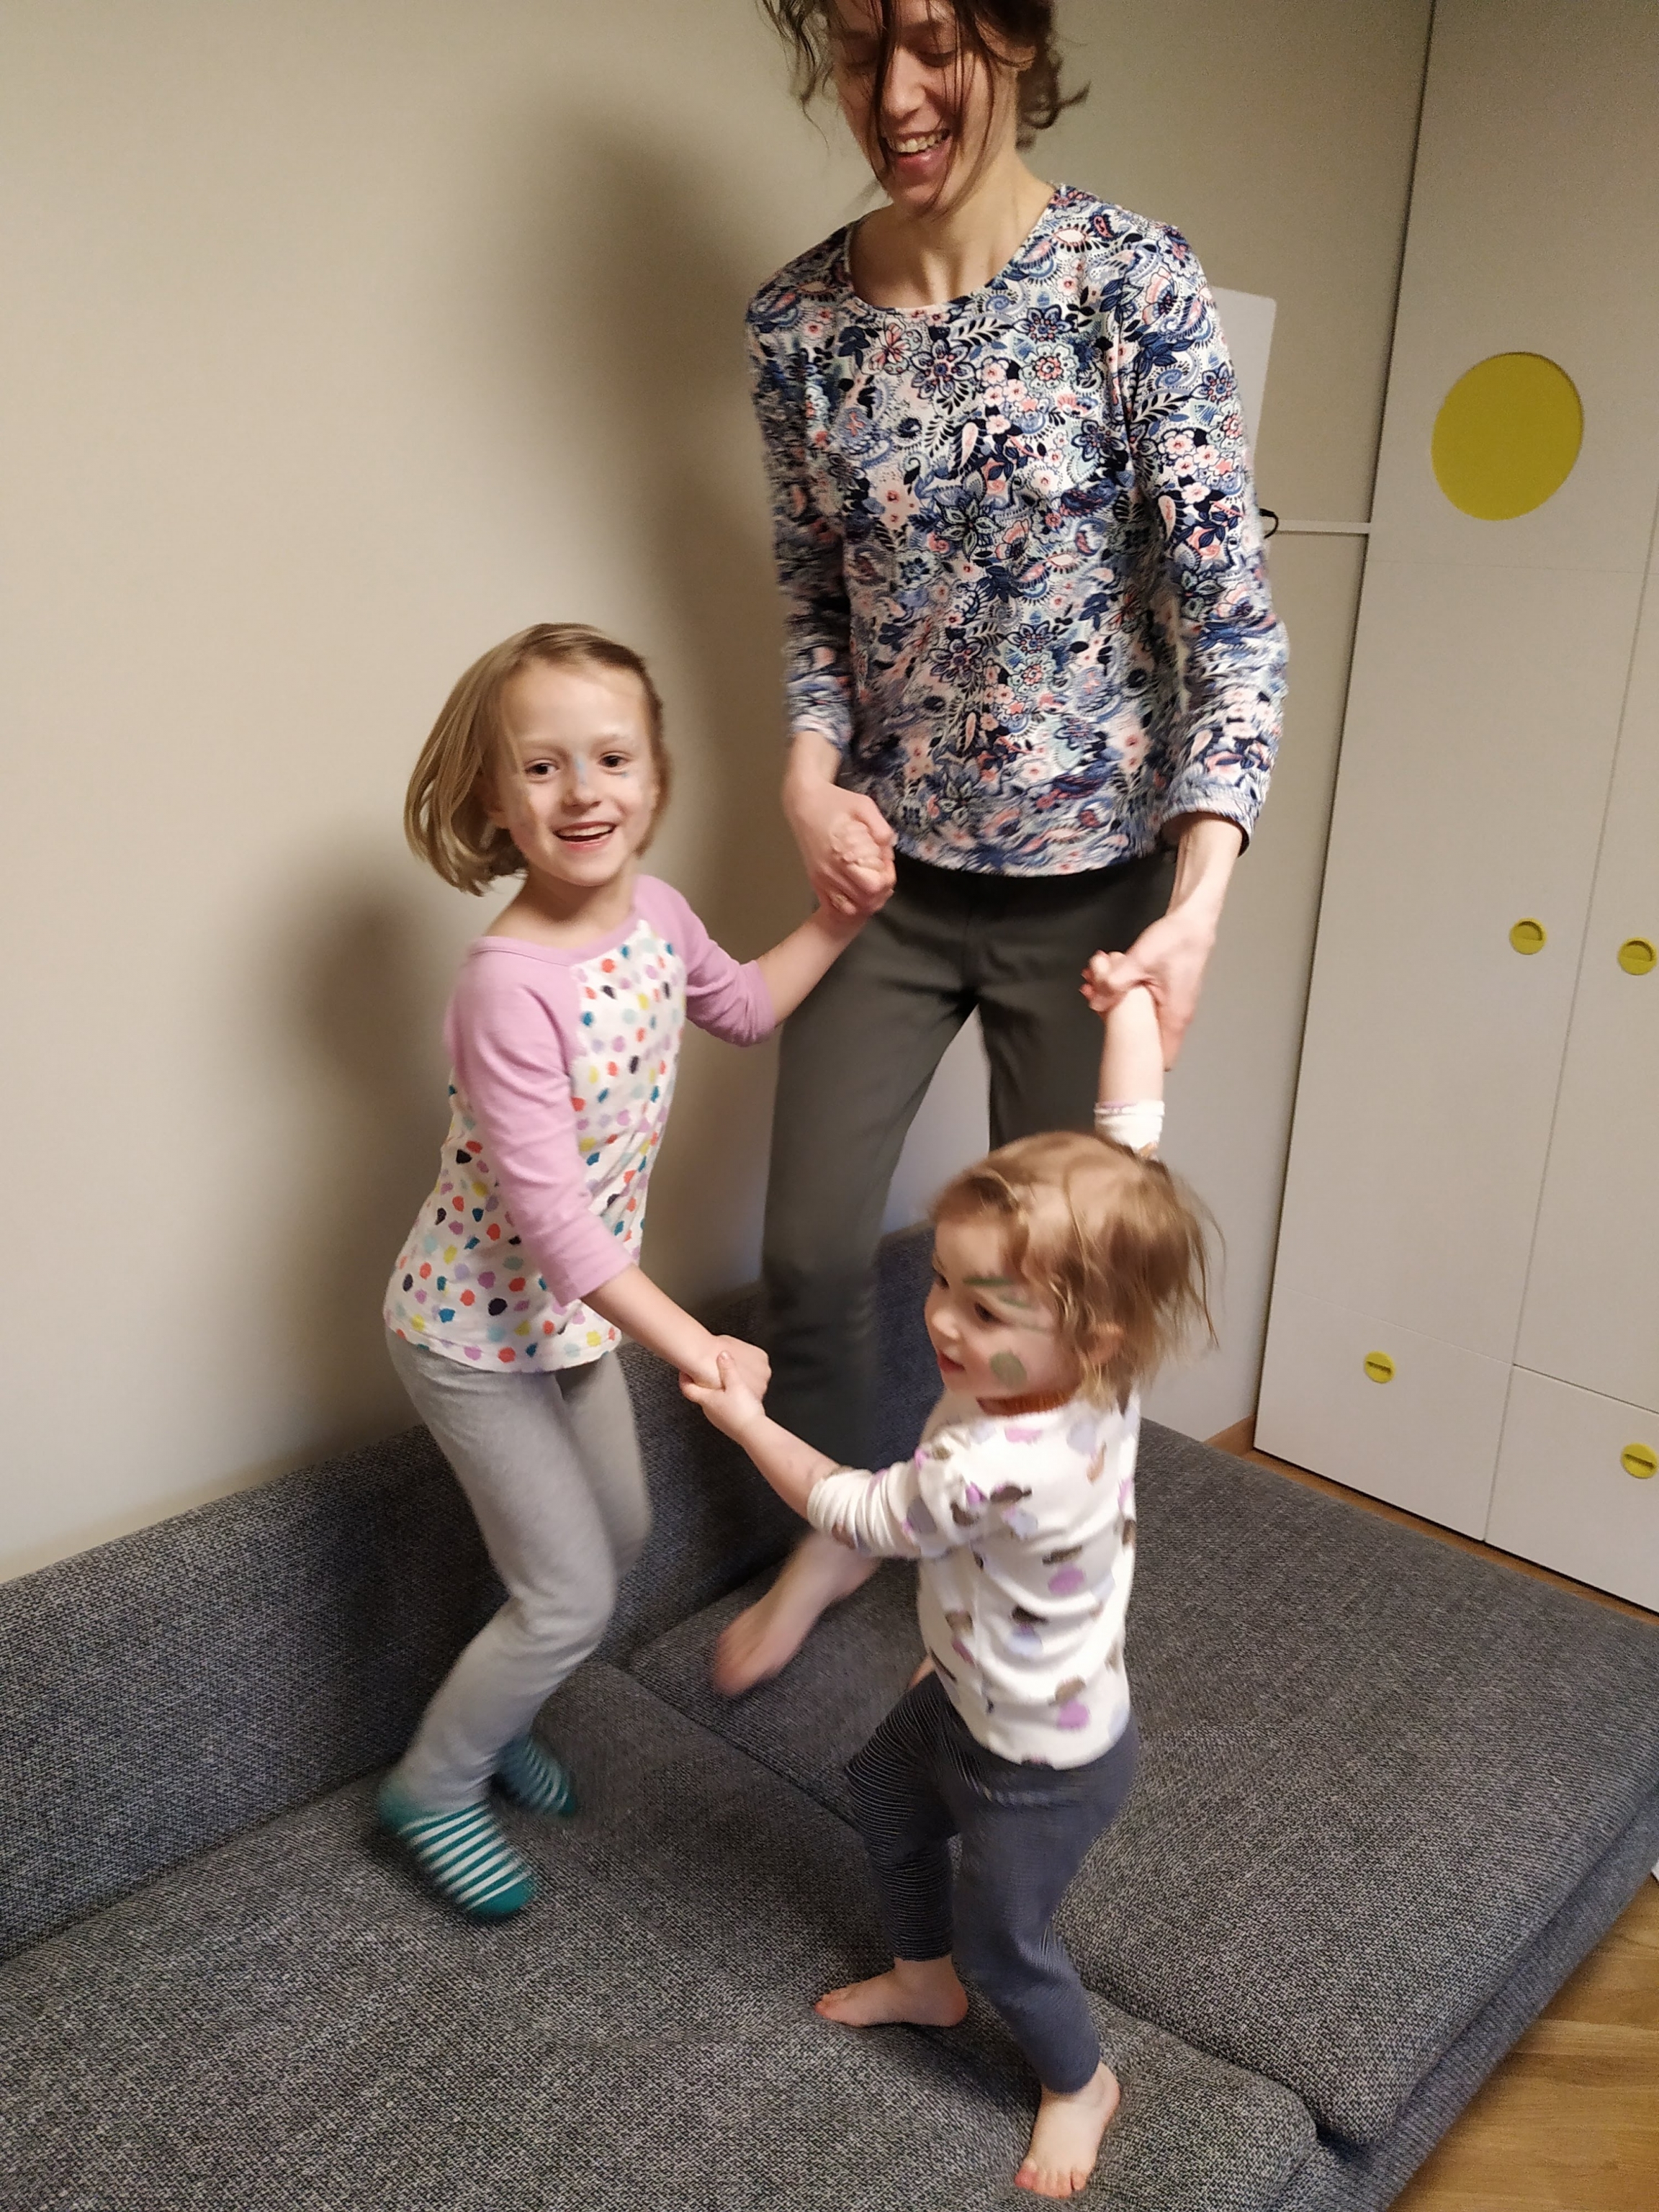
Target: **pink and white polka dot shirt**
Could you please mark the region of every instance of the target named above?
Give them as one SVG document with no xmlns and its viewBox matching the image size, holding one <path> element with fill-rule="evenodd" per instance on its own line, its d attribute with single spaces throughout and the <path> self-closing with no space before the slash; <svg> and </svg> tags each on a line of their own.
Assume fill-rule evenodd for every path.
<svg viewBox="0 0 1659 2212">
<path fill-rule="evenodd" d="M 468 950 L 446 1018 L 453 1114 L 437 1178 L 399 1255 L 387 1291 L 383 1316 L 392 1333 L 449 1358 L 509 1374 L 596 1360 L 619 1341 L 619 1333 L 582 1301 L 639 1258 L 649 1176 L 671 1105 L 684 1018 L 727 1041 L 745 1045 L 770 1034 L 775 1017 L 757 963 L 739 963 L 714 942 L 680 894 L 658 878 L 640 877 L 627 925 L 605 943 L 569 951 L 504 937 L 481 937 Z"/>
</svg>

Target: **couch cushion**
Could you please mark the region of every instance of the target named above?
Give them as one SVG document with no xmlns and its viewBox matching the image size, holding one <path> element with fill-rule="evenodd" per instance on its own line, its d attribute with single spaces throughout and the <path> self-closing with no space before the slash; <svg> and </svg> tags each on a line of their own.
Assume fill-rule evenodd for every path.
<svg viewBox="0 0 1659 2212">
<path fill-rule="evenodd" d="M 0 1587 L 0 1796 L 11 1815 L 0 1829 L 0 1958 L 172 1865 L 396 1755 L 445 1669 L 501 1595 L 468 1510 L 431 1437 L 417 1427 L 368 1449 L 225 1498 Z M 623 1353 L 657 1517 L 653 1540 L 624 1586 L 604 1651 L 621 1656 L 782 1553 L 797 1525 L 742 1457 L 684 1401 L 664 1364 L 630 1346 Z M 894 1457 L 908 1449 L 936 1389 L 936 1372 L 918 1321 L 930 1242 L 925 1231 L 886 1239 L 878 1266 L 884 1419 Z M 717 1325 L 753 1335 L 758 1322 L 757 1292 L 727 1300 Z"/>
<path fill-rule="evenodd" d="M 279 2205 L 287 2212 L 530 2212 L 552 2203 L 696 2212 L 1006 2207 L 1035 2094 L 998 2025 L 980 2010 L 960 2032 L 856 2034 L 817 2020 L 807 2002 L 824 1984 L 873 1965 L 880 1950 L 857 1844 L 842 1825 L 609 1668 L 591 1665 L 556 1700 L 548 1723 L 578 1766 L 585 1810 L 566 1830 L 512 1820 L 544 1875 L 544 1895 L 520 1922 L 487 1930 L 461 1923 L 412 1887 L 398 1861 L 367 1841 L 368 1790 L 359 1784 L 255 1831 L 15 1960 L 0 1976 L 0 2167 L 11 2176 L 8 2202 L 106 2212 Z M 1133 2212 L 1244 2212 L 1273 2204 L 1314 2144 L 1311 2121 L 1292 2096 L 1100 2004 L 1101 2024 L 1127 2084 L 1103 2171 L 1114 2203 Z"/>
<path fill-rule="evenodd" d="M 1659 1631 L 1147 1425 L 1138 1486 L 1140 1540 L 1127 1654 L 1145 1756 L 1125 1819 L 1091 1857 L 1066 1906 L 1066 1933 L 1086 1981 L 1132 2011 L 1292 2087 L 1332 2133 L 1361 2144 L 1381 2139 L 1420 2082 L 1659 1788 Z M 777 1682 L 724 1709 L 705 1684 L 708 1645 L 742 1596 L 671 1632 L 635 1662 L 641 1679 L 838 1809 L 846 1804 L 837 1771 L 891 1701 L 919 1651 L 907 1571 L 890 1565 L 820 1627 L 808 1652 Z"/>
<path fill-rule="evenodd" d="M 460 1492 L 425 1431 L 418 1431 L 209 1505 L 0 1587 L 0 1957 L 197 1852 L 395 1755 L 451 1660 L 497 1601 L 494 1578 Z"/>
</svg>

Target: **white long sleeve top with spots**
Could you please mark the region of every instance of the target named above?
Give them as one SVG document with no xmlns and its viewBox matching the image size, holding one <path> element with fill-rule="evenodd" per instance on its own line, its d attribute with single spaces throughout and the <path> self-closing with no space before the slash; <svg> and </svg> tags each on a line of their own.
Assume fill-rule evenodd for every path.
<svg viewBox="0 0 1659 2212">
<path fill-rule="evenodd" d="M 816 1483 L 807 1505 L 812 1525 L 865 1554 L 919 1559 L 918 1609 L 922 1636 L 951 1702 L 975 1737 L 994 1753 L 1013 1760 L 1065 1768 L 1085 1764 L 1111 1749 L 1128 1722 L 1131 1698 L 1124 1662 L 1124 1632 L 1134 1561 L 1134 1469 L 1139 1411 L 1079 1399 L 1036 1413 L 986 1414 L 974 1401 L 947 1396 L 936 1409 L 914 1457 L 875 1473 L 839 1469 Z"/>
</svg>

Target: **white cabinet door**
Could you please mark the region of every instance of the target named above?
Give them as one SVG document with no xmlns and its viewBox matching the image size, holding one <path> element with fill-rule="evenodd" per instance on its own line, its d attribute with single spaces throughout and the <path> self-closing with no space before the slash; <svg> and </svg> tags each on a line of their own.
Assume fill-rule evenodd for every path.
<svg viewBox="0 0 1659 2212">
<path fill-rule="evenodd" d="M 1650 576 L 1581 964 L 1526 1294 L 1517 1358 L 1523 1367 L 1635 1404 L 1659 1406 L 1659 964 L 1649 964 L 1659 951 L 1659 562 Z"/>
<path fill-rule="evenodd" d="M 1641 582 L 1632 576 L 1373 561 L 1366 575 L 1306 1030 L 1275 1278 L 1278 1290 L 1343 1304 L 1508 1364 L 1513 1349 Z M 1512 925 L 1534 917 L 1545 927 L 1543 949 L 1523 956 L 1510 945 Z"/>
<path fill-rule="evenodd" d="M 1437 0 L 1363 593 L 1279 1239 L 1257 1433 L 1263 1448 L 1479 1534 L 1496 1463 L 1503 1391 L 1516 1349 L 1659 481 L 1659 162 L 1631 153 L 1651 146 L 1659 10 L 1601 0 Z M 1432 465 L 1437 417 L 1451 387 L 1492 356 L 1542 355 L 1570 380 L 1583 409 L 1583 441 L 1566 479 L 1526 513 L 1486 520 L 1452 502 Z M 1409 1330 L 1425 1349 L 1383 1388 L 1364 1382 L 1352 1322 L 1387 1345 Z M 1542 925 L 1537 950 L 1512 951 L 1510 932 L 1522 921 Z"/>
<path fill-rule="evenodd" d="M 1510 1374 L 1509 1366 L 1344 1306 L 1278 1290 L 1273 1302 L 1274 1337 L 1258 1410 L 1255 1441 L 1264 1450 L 1477 1538 L 1484 1532 Z"/>
<path fill-rule="evenodd" d="M 1659 1413 L 1577 1389 L 1518 1368 L 1514 1371 L 1486 1537 L 1490 1543 L 1645 1607 L 1659 1609 L 1659 1476 L 1646 1471 L 1659 1462 Z"/>
</svg>

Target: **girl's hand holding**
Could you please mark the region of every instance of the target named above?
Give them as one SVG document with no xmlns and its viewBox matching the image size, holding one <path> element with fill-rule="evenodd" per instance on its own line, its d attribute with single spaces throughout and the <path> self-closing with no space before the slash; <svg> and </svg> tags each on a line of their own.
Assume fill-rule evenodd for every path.
<svg viewBox="0 0 1659 2212">
<path fill-rule="evenodd" d="M 1133 967 L 1125 953 L 1097 952 L 1084 969 L 1081 993 L 1091 1007 L 1098 1016 L 1106 1017 L 1133 982 L 1141 980 L 1137 970 L 1125 979 L 1121 971 Z"/>
<path fill-rule="evenodd" d="M 770 1380 L 769 1358 L 762 1347 L 732 1336 L 720 1336 L 714 1340 L 716 1357 L 722 1352 L 729 1355 L 736 1375 L 745 1389 L 757 1400 L 763 1398 Z"/>
<path fill-rule="evenodd" d="M 718 1389 L 707 1387 L 684 1372 L 680 1377 L 683 1395 L 700 1407 L 714 1425 L 729 1437 L 741 1442 L 744 1431 L 766 1419 L 760 1399 L 741 1377 L 734 1358 L 723 1341 L 717 1356 L 720 1382 Z"/>
</svg>

